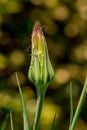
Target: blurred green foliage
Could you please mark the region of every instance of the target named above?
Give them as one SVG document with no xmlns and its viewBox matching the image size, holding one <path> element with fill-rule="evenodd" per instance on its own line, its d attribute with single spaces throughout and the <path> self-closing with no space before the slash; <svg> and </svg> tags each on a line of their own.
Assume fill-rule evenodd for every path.
<svg viewBox="0 0 87 130">
<path fill-rule="evenodd" d="M 73 87 L 73 94 L 74 110 L 75 110 L 82 88 L 85 78 L 87 75 L 87 16 L 87 0 L 0 0 L 0 124 L 2 123 L 7 112 L 11 109 L 13 112 L 13 120 L 15 125 L 14 129 L 18 130 L 22 130 L 22 119 L 20 103 L 17 84 L 14 72 L 17 70 L 20 81 L 22 87 L 23 93 L 26 103 L 27 108 L 31 122 L 32 127 L 34 117 L 36 100 L 35 88 L 28 80 L 27 76 L 30 60 L 31 48 L 27 48 L 31 46 L 31 35 L 33 26 L 36 20 L 38 20 L 41 22 L 47 41 L 48 48 L 51 60 L 54 67 L 55 73 L 55 79 L 49 87 L 47 92 L 44 106 L 41 119 L 40 128 L 41 130 L 45 130 L 49 128 L 54 114 L 56 110 L 57 114 L 56 123 L 55 129 L 63 130 L 63 129 L 67 130 L 69 125 L 69 85 L 71 80 Z M 84 105 L 78 122 L 77 123 L 76 130 L 79 128 L 79 130 L 86 130 L 87 126 L 86 121 L 87 123 L 87 100 Z M 8 124 L 6 130 L 10 129 L 10 125 L 8 120 Z"/>
</svg>

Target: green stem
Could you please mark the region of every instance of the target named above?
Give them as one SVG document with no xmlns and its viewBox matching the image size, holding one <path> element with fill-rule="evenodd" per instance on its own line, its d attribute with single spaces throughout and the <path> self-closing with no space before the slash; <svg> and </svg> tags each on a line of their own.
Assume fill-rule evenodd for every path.
<svg viewBox="0 0 87 130">
<path fill-rule="evenodd" d="M 84 86 L 79 100 L 76 111 L 73 118 L 70 128 L 70 130 L 74 130 L 74 129 L 76 125 L 76 123 L 77 121 L 81 110 L 85 99 L 86 98 L 87 88 L 87 78 L 86 78 Z"/>
<path fill-rule="evenodd" d="M 69 130 L 72 123 L 73 117 L 73 102 L 72 89 L 72 83 L 70 83 L 70 121 Z"/>
<path fill-rule="evenodd" d="M 38 130 L 39 122 L 42 108 L 43 102 L 44 99 L 40 96 L 38 96 L 37 103 L 37 107 L 36 112 L 34 125 L 33 130 Z"/>
<path fill-rule="evenodd" d="M 11 126 L 11 130 L 14 130 L 13 125 L 12 113 L 10 109 L 10 118 Z"/>
<path fill-rule="evenodd" d="M 44 100 L 44 98 L 47 86 L 41 85 L 42 86 L 37 86 L 37 105 L 35 119 L 33 129 L 34 130 L 38 130 L 40 118 L 41 113 Z"/>
</svg>

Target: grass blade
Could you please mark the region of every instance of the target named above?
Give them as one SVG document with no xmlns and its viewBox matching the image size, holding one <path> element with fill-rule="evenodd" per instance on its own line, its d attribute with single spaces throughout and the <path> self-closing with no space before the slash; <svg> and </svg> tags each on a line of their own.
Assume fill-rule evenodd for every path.
<svg viewBox="0 0 87 130">
<path fill-rule="evenodd" d="M 12 114 L 11 110 L 10 112 L 10 116 L 11 126 L 11 130 L 14 130 L 13 125 Z"/>
<path fill-rule="evenodd" d="M 24 125 L 24 130 L 30 130 L 30 125 L 28 117 L 28 113 L 27 113 L 25 104 L 22 92 L 20 85 L 20 84 L 17 73 L 16 74 L 16 78 L 19 90 L 19 91 L 21 102 L 23 115 Z"/>
<path fill-rule="evenodd" d="M 70 83 L 70 125 L 71 125 L 73 118 L 73 102 L 72 89 L 72 83 Z"/>
<path fill-rule="evenodd" d="M 5 130 L 7 124 L 8 118 L 9 117 L 7 113 L 5 119 L 3 122 L 0 130 Z"/>
<path fill-rule="evenodd" d="M 74 130 L 79 116 L 84 102 L 87 95 L 87 78 L 86 78 L 82 91 L 78 104 L 73 118 L 72 122 L 70 126 L 70 130 Z"/>
<path fill-rule="evenodd" d="M 54 130 L 55 122 L 56 116 L 56 112 L 55 114 L 52 122 L 51 129 L 49 130 Z"/>
</svg>

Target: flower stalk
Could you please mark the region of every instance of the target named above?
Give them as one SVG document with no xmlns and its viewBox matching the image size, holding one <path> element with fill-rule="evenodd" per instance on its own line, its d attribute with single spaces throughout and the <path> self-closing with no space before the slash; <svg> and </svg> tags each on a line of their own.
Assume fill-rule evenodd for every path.
<svg viewBox="0 0 87 130">
<path fill-rule="evenodd" d="M 37 89 L 37 103 L 36 114 L 34 123 L 33 130 L 38 130 L 40 118 L 41 113 L 43 104 L 46 91 L 47 86 L 43 86 L 45 85 L 41 86 L 35 86 L 40 88 Z"/>
</svg>

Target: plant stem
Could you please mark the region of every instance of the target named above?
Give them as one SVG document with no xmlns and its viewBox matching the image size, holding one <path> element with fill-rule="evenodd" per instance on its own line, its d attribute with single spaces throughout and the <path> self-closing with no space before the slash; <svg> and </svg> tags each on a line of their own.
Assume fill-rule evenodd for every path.
<svg viewBox="0 0 87 130">
<path fill-rule="evenodd" d="M 10 109 L 10 118 L 11 126 L 11 130 L 14 130 L 13 125 L 12 113 Z"/>
<path fill-rule="evenodd" d="M 72 89 L 72 81 L 70 84 L 70 122 L 69 129 L 71 125 L 72 124 L 73 116 L 73 102 Z"/>
<path fill-rule="evenodd" d="M 73 118 L 71 125 L 69 130 L 74 130 L 75 126 L 77 121 L 82 107 L 85 99 L 86 98 L 87 88 L 87 78 L 86 78 L 84 86 L 79 100 L 76 111 Z"/>
<path fill-rule="evenodd" d="M 37 86 L 37 105 L 35 119 L 33 129 L 34 130 L 38 130 L 40 118 L 41 113 L 44 100 L 44 98 L 46 90 L 47 87 L 45 86 Z"/>
<path fill-rule="evenodd" d="M 33 130 L 38 130 L 38 127 L 41 113 L 43 103 L 43 99 L 40 95 L 37 100 L 37 106 L 36 113 L 34 126 Z"/>
</svg>

